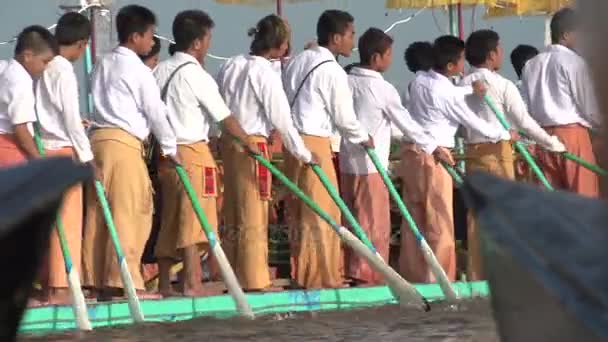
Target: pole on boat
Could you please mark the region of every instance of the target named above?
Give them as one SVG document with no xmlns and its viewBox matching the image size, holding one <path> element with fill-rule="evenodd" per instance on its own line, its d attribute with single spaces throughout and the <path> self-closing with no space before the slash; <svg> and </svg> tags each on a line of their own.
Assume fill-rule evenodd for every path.
<svg viewBox="0 0 608 342">
<path fill-rule="evenodd" d="M 56 229 L 59 240 L 60 246 L 62 252 L 67 279 L 72 299 L 72 307 L 78 329 L 86 331 L 92 330 L 92 326 L 88 316 L 87 308 L 80 281 L 80 277 L 77 271 L 73 266 L 73 263 L 66 238 L 65 230 L 61 216 L 61 208 L 56 219 Z M 34 139 L 39 153 L 43 156 L 45 155 L 45 150 L 41 138 L 38 123 L 34 123 Z"/>
<path fill-rule="evenodd" d="M 276 0 L 276 12 L 277 16 L 282 17 L 283 15 L 283 6 L 282 0 Z"/>
<path fill-rule="evenodd" d="M 564 152 L 560 154 L 565 158 L 575 162 L 588 169 L 602 176 L 608 176 L 608 171 L 607 171 L 599 166 L 591 163 L 570 152 Z"/>
<path fill-rule="evenodd" d="M 324 172 L 319 165 L 313 164 L 312 169 L 318 177 L 329 194 L 330 196 L 339 208 L 353 230 L 355 234 L 371 251 L 375 253 L 381 258 L 377 251 L 356 219 L 351 212 L 346 204 L 340 196 L 336 189 L 331 183 Z"/>
<path fill-rule="evenodd" d="M 239 283 L 219 243 L 216 238 L 211 226 L 207 219 L 205 214 L 199 203 L 196 193 L 192 186 L 188 176 L 184 169 L 181 165 L 176 165 L 175 169 L 183 185 L 204 232 L 207 237 L 211 250 L 217 261 L 223 278 L 230 293 L 236 304 L 238 312 L 243 316 L 251 319 L 255 318 L 254 314 Z"/>
<path fill-rule="evenodd" d="M 403 216 L 406 220 L 422 252 L 424 258 L 440 286 L 445 296 L 448 301 L 456 301 L 459 299 L 457 294 L 446 274 L 444 270 L 438 261 L 432 250 L 421 233 L 415 221 L 408 210 L 395 187 L 381 163 L 374 149 L 372 148 L 366 148 L 366 151 L 374 165 L 380 174 L 391 196 L 396 203 Z"/>
<path fill-rule="evenodd" d="M 124 288 L 124 290 L 127 294 L 129 310 L 134 321 L 138 323 L 144 322 L 144 317 L 136 291 L 133 282 L 126 259 L 123 252 L 116 230 L 108 201 L 102 183 L 96 179 L 94 183 L 98 199 L 102 208 L 108 230 L 117 255 L 121 278 Z"/>
<path fill-rule="evenodd" d="M 404 279 L 395 271 L 391 268 L 346 228 L 340 225 L 328 214 L 315 203 L 310 198 L 271 163 L 259 154 L 251 154 L 251 157 L 263 165 L 293 193 L 301 200 L 312 210 L 331 226 L 345 244 L 358 254 L 365 258 L 371 267 L 377 272 L 383 275 L 389 287 L 399 302 L 403 306 L 408 306 L 413 305 L 427 310 L 431 309 L 426 301 L 411 284 Z"/>
<path fill-rule="evenodd" d="M 452 178 L 458 185 L 462 185 L 464 181 L 461 175 L 458 170 L 451 165 L 450 165 L 442 161 L 441 162 L 442 164 L 448 173 Z"/>
<path fill-rule="evenodd" d="M 547 190 L 552 191 L 554 190 L 552 186 L 547 179 L 530 154 L 525 146 L 519 141 L 515 141 L 514 145 L 516 149 L 524 158 L 540 181 L 541 181 Z M 494 113 L 504 129 L 509 130 L 510 126 L 506 120 L 503 114 L 494 103 L 492 99 L 488 95 L 484 95 L 484 100 L 486 103 Z"/>
</svg>

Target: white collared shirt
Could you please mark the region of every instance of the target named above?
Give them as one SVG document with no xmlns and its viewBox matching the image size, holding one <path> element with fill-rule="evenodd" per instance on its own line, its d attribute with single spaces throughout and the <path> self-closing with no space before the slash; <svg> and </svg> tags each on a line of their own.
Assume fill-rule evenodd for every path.
<svg viewBox="0 0 608 342">
<path fill-rule="evenodd" d="M 88 137 L 82 124 L 79 105 L 78 81 L 72 63 L 59 54 L 49 63 L 42 76 L 36 83 L 36 109 L 41 130 L 41 135 L 45 149 L 55 150 L 65 147 L 73 147 L 80 161 L 84 163 L 93 160 L 93 155 Z"/>
<path fill-rule="evenodd" d="M 541 126 L 552 126 L 578 123 L 588 127 L 594 127 L 599 125 L 601 121 L 592 81 L 588 67 L 584 60 L 575 52 L 562 45 L 550 45 L 546 50 L 527 62 L 523 70 L 522 79 L 522 92 L 531 114 Z"/>
<path fill-rule="evenodd" d="M 151 129 L 165 155 L 175 155 L 177 151 L 175 134 L 168 120 L 168 111 L 160 96 L 160 91 L 152 72 L 131 49 L 119 46 L 110 53 L 106 55 L 96 64 L 92 79 L 92 93 L 96 111 L 93 115 L 93 127 L 106 127 L 121 128 L 142 141 L 148 137 Z"/>
<path fill-rule="evenodd" d="M 181 65 L 188 62 L 193 63 L 185 66 L 176 73 L 168 87 L 166 99 L 170 120 L 176 135 L 178 144 L 191 144 L 201 141 L 208 141 L 211 127 L 227 118 L 231 113 L 221 96 L 216 82 L 213 78 L 192 55 L 177 51 L 172 57 L 160 63 L 154 71 L 158 86 L 162 91 L 172 73 Z"/>
<path fill-rule="evenodd" d="M 515 128 L 522 130 L 531 138 L 544 146 L 552 146 L 553 139 L 547 134 L 529 114 L 524 101 L 517 87 L 514 83 L 497 73 L 485 68 L 472 68 L 469 74 L 461 81 L 461 85 L 471 86 L 474 80 L 484 79 L 487 87 L 487 96 L 489 96 L 497 107 L 504 115 L 508 123 Z M 503 127 L 492 110 L 483 99 L 475 95 L 470 95 L 466 97 L 466 102 L 471 110 L 479 117 L 491 125 L 497 130 Z M 468 144 L 484 143 L 489 141 L 487 137 L 473 130 L 469 127 L 465 127 L 465 138 Z"/>
<path fill-rule="evenodd" d="M 388 169 L 391 138 L 391 124 L 393 124 L 410 139 L 421 146 L 424 151 L 430 154 L 435 150 L 436 146 L 433 138 L 417 123 L 412 119 L 408 110 L 402 106 L 399 94 L 395 87 L 385 80 L 379 72 L 359 67 L 355 67 L 349 73 L 349 82 L 354 99 L 355 111 L 358 119 L 366 130 L 371 134 L 374 140 L 375 149 L 384 169 Z M 343 141 L 341 146 L 340 167 L 341 172 L 360 175 L 378 172 L 362 146 Z"/>
<path fill-rule="evenodd" d="M 510 134 L 505 129 L 494 127 L 481 119 L 471 111 L 465 101 L 465 94 L 472 93 L 471 89 L 456 86 L 446 77 L 434 71 L 418 72 L 410 88 L 410 105 L 409 110 L 412 116 L 434 139 L 437 146 L 451 148 L 455 146 L 455 135 L 460 124 L 474 130 L 483 135 L 493 142 L 504 140 L 510 140 Z"/>
<path fill-rule="evenodd" d="M 291 58 L 283 72 L 283 82 L 289 102 L 293 102 L 298 88 L 303 84 L 302 88 L 291 109 L 295 126 L 301 134 L 325 137 L 330 137 L 337 132 L 344 138 L 353 143 L 361 143 L 368 140 L 368 135 L 356 118 L 354 111 L 352 94 L 349 87 L 347 74 L 337 62 L 334 55 L 326 48 L 318 46 L 304 51 Z M 316 66 L 323 61 L 331 61 L 322 65 L 312 72 L 306 81 L 302 83 L 306 75 Z"/>
<path fill-rule="evenodd" d="M 0 74 L 2 74 L 2 73 L 7 67 L 9 63 L 9 61 L 5 60 L 0 60 Z"/>
<path fill-rule="evenodd" d="M 283 89 L 280 77 L 273 69 L 270 61 L 262 57 L 241 55 L 232 58 L 221 67 L 217 77 L 221 94 L 243 128 L 248 135 L 258 135 L 269 137 L 273 127 L 280 133 L 285 147 L 290 152 L 297 158 L 305 162 L 310 162 L 312 157 L 310 151 L 306 148 L 304 143 L 293 123 L 287 98 Z"/>
<path fill-rule="evenodd" d="M 20 63 L 12 58 L 5 67 L 4 71 L 0 75 L 0 134 L 9 134 L 13 133 L 13 126 L 25 123 L 31 123 L 36 121 L 35 108 L 35 98 L 32 77 Z M 27 125 L 31 132 L 31 125 Z"/>
</svg>

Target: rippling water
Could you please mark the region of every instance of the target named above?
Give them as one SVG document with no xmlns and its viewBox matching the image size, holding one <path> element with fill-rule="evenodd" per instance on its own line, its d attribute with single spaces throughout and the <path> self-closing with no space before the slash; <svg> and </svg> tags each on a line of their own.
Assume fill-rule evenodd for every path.
<svg viewBox="0 0 608 342">
<path fill-rule="evenodd" d="M 389 306 L 338 312 L 304 313 L 287 314 L 261 317 L 252 322 L 239 319 L 222 320 L 203 318 L 177 323 L 149 323 L 137 326 L 127 326 L 112 328 L 101 328 L 87 334 L 69 333 L 40 337 L 22 336 L 19 341 L 122 341 L 126 342 L 147 341 L 244 341 L 249 340 L 274 342 L 283 341 L 414 341 L 474 342 L 495 342 L 499 341 L 488 300 L 476 300 L 460 303 L 457 308 L 442 304 L 434 304 L 430 312 L 423 312 L 412 309 L 402 309 L 396 306 Z"/>
</svg>

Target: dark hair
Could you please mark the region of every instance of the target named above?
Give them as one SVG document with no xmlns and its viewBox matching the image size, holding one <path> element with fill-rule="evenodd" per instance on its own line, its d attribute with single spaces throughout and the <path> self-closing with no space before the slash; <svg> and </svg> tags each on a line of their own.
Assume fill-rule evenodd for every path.
<svg viewBox="0 0 608 342">
<path fill-rule="evenodd" d="M 337 34 L 341 35 L 345 34 L 349 24 L 355 23 L 352 15 L 347 12 L 339 10 L 326 10 L 320 16 L 317 23 L 317 38 L 319 46 L 327 46 L 329 43 L 333 35 Z"/>
<path fill-rule="evenodd" d="M 289 39 L 289 30 L 285 22 L 277 15 L 271 14 L 261 19 L 256 25 L 256 27 L 248 30 L 248 36 L 253 37 L 253 38 L 250 48 L 250 52 L 255 55 L 259 55 L 273 48 L 279 48 L 283 43 Z"/>
<path fill-rule="evenodd" d="M 177 46 L 173 43 L 171 43 L 168 47 L 168 53 L 171 57 L 172 56 L 177 52 L 176 47 Z"/>
<path fill-rule="evenodd" d="M 194 41 L 203 37 L 215 26 L 214 22 L 207 13 L 200 10 L 186 10 L 177 14 L 173 22 L 172 29 L 175 42 L 175 51 L 184 51 L 190 48 Z"/>
<path fill-rule="evenodd" d="M 571 8 L 565 7 L 554 14 L 551 21 L 550 26 L 551 35 L 552 43 L 554 44 L 558 43 L 561 38 L 567 33 L 577 30 L 578 24 L 575 11 Z"/>
<path fill-rule="evenodd" d="M 139 55 L 143 62 L 159 54 L 161 49 L 161 41 L 158 37 L 154 36 L 154 43 L 155 43 L 151 50 L 145 55 Z"/>
<path fill-rule="evenodd" d="M 533 58 L 539 54 L 539 50 L 533 46 L 527 45 L 518 45 L 512 52 L 510 56 L 511 62 L 516 73 L 520 79 L 525 65 L 527 61 Z"/>
<path fill-rule="evenodd" d="M 433 45 L 429 42 L 415 42 L 407 46 L 409 47 L 405 50 L 404 57 L 405 61 L 408 68 L 413 74 L 419 71 L 428 71 L 433 68 L 434 64 L 434 52 Z"/>
<path fill-rule="evenodd" d="M 40 25 L 27 26 L 23 31 L 18 34 L 14 52 L 16 56 L 27 50 L 31 50 L 35 54 L 43 53 L 50 49 L 54 54 L 58 54 L 58 47 L 56 39 L 50 31 Z"/>
<path fill-rule="evenodd" d="M 375 53 L 382 55 L 388 51 L 392 46 L 393 40 L 388 34 L 377 28 L 372 27 L 365 31 L 360 37 L 358 41 L 358 46 L 360 59 L 360 63 L 364 65 L 369 65 Z"/>
<path fill-rule="evenodd" d="M 357 67 L 361 64 L 357 63 L 352 63 L 347 65 L 343 68 L 346 73 L 349 74 L 351 70 L 355 67 Z"/>
<path fill-rule="evenodd" d="M 459 60 L 463 51 L 465 50 L 465 43 L 460 39 L 456 37 L 450 35 L 446 35 L 440 37 L 436 39 L 433 46 L 434 52 L 434 68 L 439 71 L 444 71 L 449 63 L 456 64 Z"/>
<path fill-rule="evenodd" d="M 91 34 L 91 23 L 87 17 L 77 12 L 68 12 L 60 17 L 60 18 L 55 29 L 55 37 L 59 46 L 69 46 L 81 41 L 85 41 L 89 39 Z"/>
<path fill-rule="evenodd" d="M 123 44 L 127 42 L 132 35 L 136 33 L 142 35 L 152 26 L 156 25 L 157 21 L 155 15 L 152 11 L 145 7 L 137 5 L 129 5 L 121 8 L 116 17 L 116 26 L 118 35 L 119 43 Z"/>
<path fill-rule="evenodd" d="M 484 64 L 489 57 L 491 52 L 496 52 L 498 48 L 500 40 L 499 34 L 491 30 L 479 30 L 472 33 L 471 34 L 466 41 L 465 48 L 465 56 L 468 63 L 472 66 L 476 67 Z"/>
</svg>

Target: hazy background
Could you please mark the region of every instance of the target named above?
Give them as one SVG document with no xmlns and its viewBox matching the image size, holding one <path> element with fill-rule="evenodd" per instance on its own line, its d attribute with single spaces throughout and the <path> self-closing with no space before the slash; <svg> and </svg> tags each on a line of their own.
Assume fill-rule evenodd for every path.
<svg viewBox="0 0 608 342">
<path fill-rule="evenodd" d="M 242 5 L 221 5 L 212 0 L 145 0 L 138 1 L 112 0 L 113 16 L 119 7 L 135 3 L 149 7 L 156 13 L 160 21 L 157 32 L 171 38 L 171 24 L 175 14 L 182 10 L 195 8 L 207 11 L 216 22 L 210 53 L 227 57 L 249 51 L 249 39 L 246 35 L 247 29 L 255 24 L 257 20 L 275 10 L 274 6 L 255 7 Z M 393 10 L 385 9 L 385 0 L 309 0 L 302 3 L 284 5 L 284 12 L 293 29 L 293 46 L 295 52 L 300 51 L 306 41 L 314 39 L 316 20 L 323 10 L 333 8 L 349 11 L 355 18 L 356 32 L 361 33 L 371 26 L 386 29 L 395 21 L 406 18 L 417 11 L 413 9 Z M 511 51 L 517 44 L 526 43 L 542 48 L 544 40 L 544 17 L 516 17 L 484 20 L 485 7 L 479 6 L 474 9 L 466 9 L 464 13 L 465 30 L 467 34 L 473 30 L 483 28 L 491 28 L 500 33 L 507 57 L 502 74 L 512 79 L 516 78 L 508 57 Z M 395 39 L 395 55 L 393 67 L 386 73 L 386 78 L 400 88 L 412 78 L 405 66 L 403 59 L 403 51 L 410 43 L 420 40 L 430 40 L 448 32 L 448 13 L 442 9 L 427 9 L 408 23 L 399 25 L 389 32 Z M 58 5 L 79 3 L 73 0 L 1 0 L 3 5 L 0 11 L 0 41 L 8 40 L 26 26 L 32 24 L 40 24 L 48 27 L 55 22 L 62 12 Z M 0 59 L 10 58 L 12 54 L 13 44 L 0 45 Z M 221 62 L 207 57 L 206 68 L 214 74 Z M 358 56 L 355 52 L 349 60 L 343 58 L 340 62 L 344 65 L 357 60 Z M 83 73 L 82 62 L 76 65 L 78 72 Z M 162 54 L 166 57 L 167 44 L 163 43 Z"/>
</svg>

